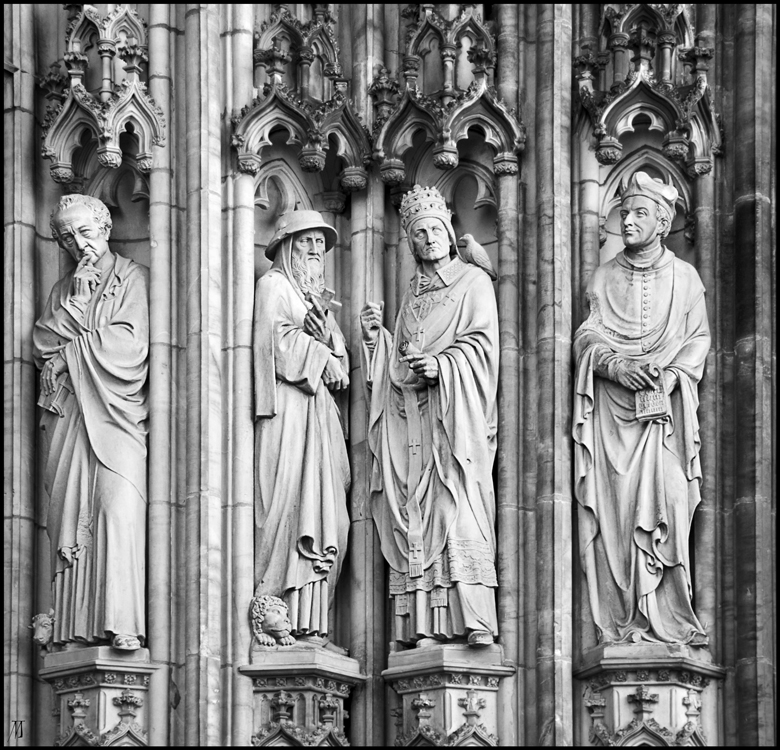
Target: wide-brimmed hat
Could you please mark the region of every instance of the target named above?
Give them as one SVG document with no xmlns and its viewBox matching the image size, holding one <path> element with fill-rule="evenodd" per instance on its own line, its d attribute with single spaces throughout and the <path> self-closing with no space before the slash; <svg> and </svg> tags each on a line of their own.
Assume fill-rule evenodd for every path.
<svg viewBox="0 0 780 750">
<path fill-rule="evenodd" d="M 309 210 L 295 210 L 284 214 L 278 220 L 275 232 L 265 250 L 266 257 L 273 260 L 280 245 L 284 239 L 304 230 L 315 229 L 321 229 L 325 236 L 326 252 L 330 250 L 338 240 L 338 234 L 335 228 L 326 223 L 319 211 Z"/>
</svg>

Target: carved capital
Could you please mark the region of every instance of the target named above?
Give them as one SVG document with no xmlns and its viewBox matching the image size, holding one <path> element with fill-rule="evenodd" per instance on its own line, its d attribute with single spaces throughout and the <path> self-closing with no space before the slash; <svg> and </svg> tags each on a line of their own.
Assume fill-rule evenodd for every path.
<svg viewBox="0 0 780 750">
<path fill-rule="evenodd" d="M 449 145 L 445 145 L 436 146 L 433 151 L 433 161 L 435 166 L 440 169 L 452 169 L 458 166 L 459 160 L 458 152 L 456 146 Z"/>
<path fill-rule="evenodd" d="M 596 159 L 603 165 L 611 165 L 617 163 L 620 159 L 622 155 L 622 145 L 617 138 L 606 136 L 602 138 L 596 151 Z"/>
<path fill-rule="evenodd" d="M 311 47 L 305 46 L 298 49 L 298 58 L 300 62 L 306 65 L 310 65 L 314 59 L 314 53 Z"/>
<path fill-rule="evenodd" d="M 385 184 L 392 187 L 404 181 L 406 176 L 404 162 L 398 159 L 385 159 L 380 166 L 380 177 Z"/>
<path fill-rule="evenodd" d="M 674 132 L 666 135 L 662 145 L 662 151 L 665 156 L 672 160 L 683 162 L 687 160 L 689 153 L 689 142 L 686 136 L 679 133 Z"/>
<path fill-rule="evenodd" d="M 97 156 L 99 162 L 103 167 L 110 168 L 117 168 L 121 166 L 122 162 L 122 151 L 118 148 L 114 148 L 105 147 L 98 149 Z"/>
<path fill-rule="evenodd" d="M 74 174 L 71 166 L 53 165 L 50 169 L 50 175 L 55 182 L 61 184 L 67 184 L 72 182 L 74 178 Z"/>
<path fill-rule="evenodd" d="M 519 169 L 518 159 L 513 153 L 500 153 L 493 159 L 494 171 L 495 175 L 513 175 L 518 173 Z"/>
<path fill-rule="evenodd" d="M 258 154 L 250 153 L 242 153 L 238 155 L 238 168 L 240 172 L 254 176 L 259 172 L 262 162 L 261 158 Z"/>
<path fill-rule="evenodd" d="M 114 39 L 101 38 L 98 43 L 98 52 L 101 57 L 106 57 L 113 58 L 117 52 L 117 43 Z"/>
<path fill-rule="evenodd" d="M 149 154 L 138 154 L 136 157 L 136 164 L 138 168 L 141 173 L 146 174 L 150 173 L 152 168 L 152 156 Z"/>
<path fill-rule="evenodd" d="M 304 171 L 309 172 L 320 172 L 324 169 L 326 158 L 325 152 L 318 148 L 303 148 L 298 157 L 299 164 Z"/>
<path fill-rule="evenodd" d="M 63 58 L 65 65 L 72 80 L 79 80 L 83 79 L 86 70 L 88 66 L 88 60 L 87 56 L 77 51 L 65 52 Z"/>
<path fill-rule="evenodd" d="M 362 190 L 367 186 L 368 176 L 366 170 L 361 167 L 348 167 L 341 173 L 340 184 L 347 193 Z"/>
<path fill-rule="evenodd" d="M 610 35 L 608 42 L 609 48 L 613 50 L 621 48 L 626 49 L 629 44 L 629 34 L 620 32 Z"/>
<path fill-rule="evenodd" d="M 346 204 L 346 196 L 343 192 L 336 191 L 322 193 L 323 208 L 326 211 L 338 214 L 342 213 L 344 211 Z"/>
</svg>

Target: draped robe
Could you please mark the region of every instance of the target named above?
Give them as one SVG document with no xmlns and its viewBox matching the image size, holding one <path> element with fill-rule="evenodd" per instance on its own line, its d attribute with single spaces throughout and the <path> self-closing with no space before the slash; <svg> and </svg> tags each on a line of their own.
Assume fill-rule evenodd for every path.
<svg viewBox="0 0 780 750">
<path fill-rule="evenodd" d="M 496 403 L 499 352 L 498 321 L 494 290 L 486 272 L 455 257 L 430 280 L 418 272 L 402 301 L 392 340 L 389 331 L 382 328 L 373 351 L 364 346 L 365 367 L 370 394 L 369 444 L 372 455 L 371 506 L 383 553 L 390 566 L 390 594 L 394 601 L 393 638 L 411 644 L 424 637 L 448 639 L 479 629 L 498 635 L 495 603 L 496 573 L 495 503 L 492 476 L 497 424 Z M 399 360 L 401 342 L 406 342 L 438 360 L 439 378 L 436 385 L 429 385 Z M 410 555 L 422 561 L 422 576 L 410 576 Z"/>
<path fill-rule="evenodd" d="M 55 283 L 43 313 L 33 330 L 33 353 L 38 368 L 60 351 L 66 359 L 68 369 L 57 377 L 62 416 L 44 409 L 40 424 L 44 442 L 45 487 L 50 499 L 46 528 L 51 542 L 52 587 L 55 615 L 53 639 L 56 644 L 73 641 L 102 642 L 115 634 L 145 637 L 145 558 L 147 490 L 146 469 L 147 402 L 146 387 L 149 342 L 148 269 L 120 256 L 113 256 L 113 265 L 102 272 L 100 282 L 85 306 L 73 298 L 73 272 Z"/>
<path fill-rule="evenodd" d="M 664 248 L 660 257 L 647 263 L 627 260 L 624 251 L 595 271 L 588 289 L 590 315 L 575 334 L 574 347 L 576 365 L 573 428 L 575 444 L 575 492 L 579 505 L 580 548 L 594 620 L 602 642 L 640 641 L 703 644 L 707 637 L 692 608 L 689 536 L 693 513 L 700 500 L 701 475 L 697 384 L 701 378 L 710 342 L 703 286 L 695 269 Z M 671 415 L 651 421 L 636 420 L 634 391 L 598 374 L 606 374 L 617 357 L 640 363 L 654 363 L 677 374 L 678 384 L 670 394 Z"/>
<path fill-rule="evenodd" d="M 255 423 L 255 566 L 256 596 L 267 594 L 282 597 L 288 606 L 293 635 L 328 635 L 328 612 L 346 549 L 349 524 L 345 498 L 351 482 L 349 465 L 338 405 L 321 378 L 331 349 L 302 330 L 307 306 L 289 271 L 289 244 L 278 251 L 279 262 L 257 282 L 254 323 Z M 335 354 L 339 355 L 346 373 L 350 370 L 343 336 L 331 313 L 326 317 Z"/>
</svg>

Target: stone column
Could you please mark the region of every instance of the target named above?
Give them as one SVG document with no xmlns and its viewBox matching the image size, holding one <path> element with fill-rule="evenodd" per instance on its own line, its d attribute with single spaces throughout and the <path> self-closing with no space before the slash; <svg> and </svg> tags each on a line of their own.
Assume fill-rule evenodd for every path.
<svg viewBox="0 0 780 750">
<path fill-rule="evenodd" d="M 152 660 L 161 667 L 153 673 L 149 690 L 150 700 L 146 714 L 149 722 L 149 740 L 151 745 L 166 745 L 170 742 L 168 701 L 170 672 L 172 660 L 172 539 L 171 506 L 172 500 L 171 467 L 173 451 L 172 386 L 173 335 L 172 190 L 173 176 L 171 167 L 173 140 L 170 134 L 165 145 L 152 147 L 152 167 L 149 178 L 150 188 L 149 214 L 151 254 L 150 285 L 150 328 L 148 464 L 149 494 L 147 551 L 148 588 L 147 607 L 149 628 L 147 640 Z M 164 113 L 168 132 L 171 124 L 171 63 L 169 6 L 160 4 L 149 7 L 149 70 L 148 83 L 151 94 Z"/>
<path fill-rule="evenodd" d="M 609 47 L 613 54 L 613 81 L 612 86 L 615 87 L 624 81 L 628 73 L 628 49 L 629 35 L 625 33 L 614 33 L 609 38 Z"/>
<path fill-rule="evenodd" d="M 350 376 L 350 462 L 352 469 L 349 589 L 350 593 L 350 655 L 359 661 L 361 672 L 368 676 L 365 686 L 352 697 L 350 742 L 356 745 L 384 745 L 385 686 L 380 675 L 388 645 L 385 629 L 387 597 L 385 565 L 369 505 L 369 484 L 371 457 L 367 441 L 367 406 L 360 362 L 361 331 L 358 314 L 367 300 L 378 301 L 383 296 L 384 210 L 384 184 L 373 178 L 365 190 L 351 195 L 351 235 L 344 267 L 351 267 L 350 320 L 349 340 L 352 370 Z M 384 57 L 384 43 L 382 33 L 383 7 L 378 4 L 342 6 L 342 13 L 349 7 L 354 37 L 354 46 L 351 88 L 357 109 L 370 129 L 373 121 L 373 112 L 369 98 L 364 95 Z"/>
<path fill-rule="evenodd" d="M 18 4 L 4 6 L 6 93 L 4 103 L 4 204 L 5 230 L 3 314 L 4 322 L 4 540 L 4 743 L 28 747 L 36 741 L 33 735 L 33 695 L 34 675 L 40 663 L 32 647 L 29 627 L 35 610 L 34 565 L 35 557 L 35 468 L 37 373 L 31 352 L 32 333 L 35 316 L 36 201 L 34 169 L 38 147 L 34 113 L 35 76 L 33 6 Z"/>
<path fill-rule="evenodd" d="M 775 681 L 775 562 L 773 449 L 775 441 L 773 400 L 776 389 L 774 366 L 776 354 L 772 333 L 775 312 L 774 259 L 776 244 L 773 199 L 775 189 L 772 154 L 776 152 L 775 127 L 775 73 L 769 61 L 774 59 L 774 8 L 767 4 L 738 5 L 734 43 L 734 205 L 736 330 L 735 339 L 736 486 L 734 503 L 736 620 L 736 710 L 738 717 L 738 744 L 759 745 L 774 743 Z"/>
<path fill-rule="evenodd" d="M 695 611 L 709 638 L 709 648 L 716 661 L 721 662 L 718 622 L 718 564 L 717 545 L 720 529 L 717 523 L 719 462 L 718 433 L 721 419 L 718 404 L 718 369 L 716 353 L 720 345 L 721 332 L 718 323 L 718 306 L 721 301 L 717 286 L 716 265 L 718 246 L 715 229 L 715 175 L 711 172 L 698 177 L 694 185 L 695 203 L 695 232 L 696 266 L 705 289 L 705 299 L 712 338 L 706 361 L 704 375 L 698 387 L 699 401 L 698 415 L 701 445 L 700 456 L 702 471 L 701 502 L 695 512 L 692 529 L 694 546 L 692 579 Z"/>
<path fill-rule="evenodd" d="M 224 467 L 223 270 L 221 159 L 222 65 L 219 6 L 188 5 L 185 14 L 185 79 L 184 102 L 186 125 L 186 235 L 182 238 L 186 245 L 186 328 L 186 445 L 184 471 L 186 486 L 184 569 L 185 573 L 184 651 L 185 655 L 184 723 L 185 745 L 219 745 L 224 743 L 223 721 L 225 717 L 222 642 L 225 551 L 222 507 L 227 502 L 223 489 Z"/>
<path fill-rule="evenodd" d="M 536 682 L 537 658 L 536 647 L 538 626 L 536 593 L 537 541 L 537 509 L 536 500 L 537 462 L 538 384 L 539 380 L 537 346 L 537 278 L 538 256 L 536 251 L 538 234 L 537 165 L 538 158 L 535 119 L 537 96 L 537 20 L 540 7 L 536 4 L 526 4 L 519 12 L 519 104 L 526 115 L 530 138 L 523 153 L 520 187 L 519 210 L 523 215 L 521 282 L 521 317 L 522 333 L 519 360 L 522 369 L 521 414 L 518 424 L 521 436 L 519 468 L 521 472 L 518 543 L 522 551 L 518 581 L 518 656 L 516 681 L 518 694 L 518 731 L 516 741 L 518 745 L 534 745 L 537 740 L 537 695 Z"/>
<path fill-rule="evenodd" d="M 572 48 L 571 6 L 547 4 L 538 6 L 537 91 L 536 117 L 538 257 L 537 341 L 539 374 L 536 501 L 537 515 L 537 678 L 538 744 L 545 745 L 571 744 L 572 738 L 572 514 L 572 443 L 570 431 L 572 392 L 571 363 L 571 187 L 570 151 Z"/>
<path fill-rule="evenodd" d="M 232 535 L 231 610 L 229 626 L 232 634 L 232 661 L 234 665 L 246 663 L 252 638 L 248 613 L 254 590 L 254 442 L 252 344 L 255 274 L 254 239 L 254 204 L 255 186 L 253 175 L 232 170 L 235 157 L 231 152 L 229 181 L 232 181 L 232 248 L 230 310 L 231 324 L 228 328 L 227 358 L 232 376 L 232 402 L 230 410 L 232 461 L 231 490 Z M 232 84 L 230 107 L 235 114 L 253 99 L 252 49 L 253 45 L 253 6 L 245 4 L 232 5 L 232 27 L 230 41 Z M 249 745 L 253 722 L 252 682 L 234 667 L 231 698 L 232 710 L 232 744 L 239 746 Z"/>
<path fill-rule="evenodd" d="M 497 502 L 497 550 L 499 641 L 503 646 L 508 663 L 516 664 L 520 645 L 518 626 L 520 604 L 517 594 L 522 574 L 520 546 L 516 542 L 520 535 L 520 456 L 523 418 L 520 404 L 523 375 L 519 361 L 520 335 L 520 269 L 522 253 L 522 214 L 519 208 L 518 174 L 519 168 L 516 158 L 498 158 L 493 161 L 498 203 L 498 307 L 501 350 L 498 399 Z M 499 94 L 512 108 L 518 104 L 518 5 L 503 4 L 498 7 L 498 68 Z M 499 683 L 497 734 L 503 743 L 516 744 L 518 725 L 522 720 L 522 701 L 518 700 L 517 685 L 513 679 L 505 679 Z"/>
</svg>

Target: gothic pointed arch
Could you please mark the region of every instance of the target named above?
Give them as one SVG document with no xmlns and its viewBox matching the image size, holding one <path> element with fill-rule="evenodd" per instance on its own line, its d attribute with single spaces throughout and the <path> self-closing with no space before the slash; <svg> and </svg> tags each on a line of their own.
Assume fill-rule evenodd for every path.
<svg viewBox="0 0 780 750">
<path fill-rule="evenodd" d="M 446 106 L 416 89 L 407 88 L 396 108 L 382 125 L 377 135 L 374 150 L 374 158 L 380 163 L 380 174 L 384 182 L 392 187 L 405 180 L 404 157 L 411 147 L 414 135 L 421 130 L 427 140 L 436 143 L 433 154 L 434 162 L 439 169 L 452 169 L 459 164 L 457 142 L 467 138 L 471 127 L 480 130 L 485 140 L 493 149 L 495 158 L 503 158 L 517 162 L 517 155 L 524 147 L 526 131 L 515 115 L 498 97 L 494 89 L 488 88 L 485 79 L 475 82 Z"/>
<path fill-rule="evenodd" d="M 165 144 L 165 119 L 162 111 L 147 92 L 146 84 L 141 80 L 142 64 L 147 61 L 145 27 L 135 10 L 123 4 L 103 19 L 92 6 L 85 6 L 71 21 L 68 27 L 64 60 L 68 73 L 67 79 L 60 75 L 58 63 L 52 66 L 52 72 L 39 80 L 53 104 L 48 107 L 43 124 L 43 157 L 53 162 L 49 172 L 56 182 L 72 185 L 75 190 L 82 181 L 93 176 L 73 171 L 73 154 L 81 145 L 85 131 L 96 140 L 98 167 L 119 168 L 123 160 L 120 137 L 125 131 L 134 132 L 140 148 L 135 158 L 141 172 L 150 172 L 152 163 L 152 146 Z M 96 94 L 86 89 L 85 76 L 91 60 L 82 50 L 83 40 L 97 32 L 101 35 L 97 47 L 101 60 L 103 85 Z M 120 79 L 113 65 L 113 57 L 118 54 L 124 62 L 124 70 Z"/>
<path fill-rule="evenodd" d="M 600 215 L 604 220 L 620 203 L 620 195 L 627 185 L 632 175 L 638 171 L 649 171 L 677 189 L 678 193 L 677 204 L 685 215 L 689 214 L 693 210 L 691 189 L 684 173 L 675 163 L 671 163 L 658 151 L 649 147 L 645 147 L 634 152 L 612 170 L 602 188 L 602 197 L 600 209 Z"/>
<path fill-rule="evenodd" d="M 267 210 L 271 204 L 269 193 L 270 184 L 273 184 L 281 197 L 281 203 L 277 208 L 279 213 L 285 213 L 299 208 L 309 210 L 313 208 L 309 193 L 295 169 L 282 158 L 276 158 L 262 165 L 255 179 L 255 205 Z"/>
<path fill-rule="evenodd" d="M 692 27 L 685 5 L 635 4 L 608 4 L 602 12 L 600 49 L 596 51 L 586 46 L 575 60 L 580 100 L 589 117 L 593 135 L 597 139 L 596 157 L 602 165 L 616 164 L 622 157 L 623 147 L 622 137 L 637 114 L 643 113 L 651 118 L 653 128 L 662 130 L 664 155 L 670 160 L 682 163 L 691 179 L 712 170 L 712 157 L 721 154 L 722 140 L 720 120 L 714 109 L 712 93 L 707 80 L 708 62 L 715 51 L 694 40 Z"/>
<path fill-rule="evenodd" d="M 478 130 L 492 149 L 496 168 L 517 170 L 517 155 L 524 149 L 525 129 L 517 114 L 500 99 L 492 83 L 495 64 L 495 39 L 473 6 L 463 5 L 455 17 L 447 19 L 430 5 L 411 6 L 404 14 L 410 21 L 407 31 L 403 90 L 396 102 L 399 86 L 387 69 L 380 70 L 369 89 L 375 102 L 374 159 L 379 163 L 381 179 L 391 187 L 407 182 L 405 161 L 417 134 L 422 132 L 426 142 L 434 143 L 433 162 L 441 170 L 453 169 L 459 165 L 458 142 L 468 138 L 469 130 Z M 443 84 L 439 89 L 423 78 L 421 89 L 418 81 L 423 52 L 433 49 L 428 42 L 437 40 Z M 469 85 L 462 86 L 464 68 L 469 69 Z"/>
<path fill-rule="evenodd" d="M 364 189 L 367 183 L 366 165 L 370 159 L 370 145 L 369 136 L 347 95 L 347 81 L 343 78 L 337 42 L 333 28 L 334 20 L 327 8 L 317 5 L 312 20 L 305 23 L 292 14 L 285 5 L 277 8 L 255 34 L 254 68 L 264 74 L 266 80 L 261 93 L 256 90 L 255 98 L 232 118 L 234 129 L 232 143 L 237 152 L 239 171 L 257 176 L 262 164 L 261 151 L 270 145 L 270 132 L 280 128 L 288 132 L 288 144 L 299 147 L 298 160 L 303 171 L 322 173 L 332 144 L 341 165 L 340 182 L 346 192 Z M 311 94 L 309 69 L 316 62 L 330 83 L 332 91 L 326 100 Z"/>
</svg>

